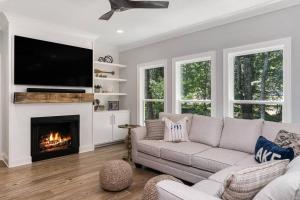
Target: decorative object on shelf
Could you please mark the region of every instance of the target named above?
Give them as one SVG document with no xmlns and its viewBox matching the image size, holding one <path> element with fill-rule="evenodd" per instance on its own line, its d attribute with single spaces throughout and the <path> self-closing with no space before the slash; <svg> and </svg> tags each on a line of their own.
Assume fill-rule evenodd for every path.
<svg viewBox="0 0 300 200">
<path fill-rule="evenodd" d="M 103 57 L 99 57 L 98 60 L 100 62 L 105 62 L 105 58 Z"/>
<path fill-rule="evenodd" d="M 104 105 L 100 105 L 100 100 L 99 99 L 95 99 L 93 103 L 94 105 L 94 110 L 95 112 L 100 111 L 104 111 L 105 110 L 105 106 Z"/>
<path fill-rule="evenodd" d="M 133 178 L 133 172 L 131 166 L 126 162 L 122 160 L 111 160 L 113 161 L 108 161 L 104 164 L 99 173 L 100 185 L 103 189 L 107 191 L 116 192 L 121 191 L 127 188 L 132 184 Z"/>
<path fill-rule="evenodd" d="M 112 111 L 117 110 L 119 110 L 119 101 L 108 101 L 108 110 Z"/>
<path fill-rule="evenodd" d="M 113 63 L 113 57 L 109 55 L 108 55 L 104 57 L 105 62 L 109 63 Z"/>
<path fill-rule="evenodd" d="M 135 128 L 140 127 L 139 125 L 132 125 L 127 124 L 123 125 L 119 125 L 118 128 L 124 129 L 128 129 L 128 133 L 126 141 L 127 143 L 128 154 L 122 159 L 125 160 L 129 162 L 133 161 L 132 160 L 132 153 L 131 155 L 132 151 L 131 136 L 131 130 Z"/>
<path fill-rule="evenodd" d="M 103 89 L 101 85 L 95 85 L 94 88 L 94 92 L 97 93 L 102 93 L 103 91 Z"/>
<path fill-rule="evenodd" d="M 94 72 L 96 75 L 96 77 L 104 77 L 103 74 L 108 74 L 115 75 L 115 71 L 113 71 L 109 72 L 98 69 L 95 69 Z"/>
<path fill-rule="evenodd" d="M 98 60 L 100 62 L 113 63 L 113 57 L 109 55 L 108 55 L 104 57 L 99 57 Z"/>
</svg>

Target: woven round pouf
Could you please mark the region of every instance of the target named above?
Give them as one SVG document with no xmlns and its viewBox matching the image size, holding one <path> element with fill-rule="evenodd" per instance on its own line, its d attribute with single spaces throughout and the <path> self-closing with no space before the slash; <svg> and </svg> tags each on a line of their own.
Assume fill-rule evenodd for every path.
<svg viewBox="0 0 300 200">
<path fill-rule="evenodd" d="M 173 176 L 167 175 L 160 175 L 155 177 L 154 177 L 147 182 L 144 188 L 143 196 L 143 200 L 158 200 L 158 193 L 156 188 L 156 184 L 161 181 L 166 180 L 170 180 L 182 183 L 183 182 Z"/>
<path fill-rule="evenodd" d="M 115 192 L 123 190 L 127 188 L 131 185 L 132 181 L 132 178 L 133 174 L 131 166 L 126 162 L 122 160 L 112 160 L 114 161 L 109 161 L 105 163 L 103 167 L 101 168 L 99 176 L 100 180 L 100 185 L 104 190 L 109 191 Z"/>
</svg>

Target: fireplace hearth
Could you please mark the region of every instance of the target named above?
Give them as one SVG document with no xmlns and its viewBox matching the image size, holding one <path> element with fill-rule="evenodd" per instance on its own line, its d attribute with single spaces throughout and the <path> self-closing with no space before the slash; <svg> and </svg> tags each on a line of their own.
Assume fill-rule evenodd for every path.
<svg viewBox="0 0 300 200">
<path fill-rule="evenodd" d="M 33 162 L 50 158 L 62 156 L 77 153 L 79 152 L 79 134 L 80 115 L 73 115 L 71 116 L 57 116 L 49 117 L 31 118 L 31 150 L 32 162 Z"/>
</svg>

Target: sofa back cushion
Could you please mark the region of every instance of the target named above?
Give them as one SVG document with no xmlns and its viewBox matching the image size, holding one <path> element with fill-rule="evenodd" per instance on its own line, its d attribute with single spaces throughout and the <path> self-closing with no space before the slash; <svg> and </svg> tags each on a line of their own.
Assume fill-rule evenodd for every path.
<svg viewBox="0 0 300 200">
<path fill-rule="evenodd" d="M 192 124 L 189 137 L 191 141 L 195 142 L 199 142 L 205 144 L 215 147 L 219 145 L 223 127 L 223 119 L 221 119 L 209 117 L 197 115 L 193 116 Z"/>
<path fill-rule="evenodd" d="M 255 151 L 255 147 L 257 140 L 261 135 L 261 131 L 263 123 L 263 120 L 249 120 L 241 119 L 225 118 L 224 121 L 224 127 L 222 133 L 220 144 L 221 149 L 222 148 L 235 150 L 249 153 L 254 154 Z"/>
<path fill-rule="evenodd" d="M 262 136 L 263 136 L 269 140 L 274 141 L 276 137 L 280 130 L 284 130 L 290 132 L 300 134 L 300 124 L 296 124 L 290 123 L 292 124 L 285 123 L 281 123 L 265 121 L 262 130 Z"/>
<path fill-rule="evenodd" d="M 186 117 L 187 117 L 188 121 L 187 122 L 187 130 L 189 134 L 192 122 L 193 116 L 192 114 L 176 114 L 164 113 L 160 113 L 159 115 L 159 119 L 161 119 L 165 117 L 176 123 L 177 122 Z"/>
</svg>

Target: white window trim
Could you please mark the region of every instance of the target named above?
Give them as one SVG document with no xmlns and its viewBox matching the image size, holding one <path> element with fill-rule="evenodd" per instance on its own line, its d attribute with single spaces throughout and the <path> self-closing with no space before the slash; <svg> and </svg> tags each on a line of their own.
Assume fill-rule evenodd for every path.
<svg viewBox="0 0 300 200">
<path fill-rule="evenodd" d="M 150 101 L 153 102 L 164 102 L 164 111 L 167 111 L 167 64 L 168 64 L 167 60 L 157 60 L 159 61 L 155 61 L 147 63 L 138 64 L 137 67 L 137 124 L 142 125 L 144 125 L 144 109 L 143 111 L 144 106 L 144 102 Z M 145 79 L 144 81 L 145 75 L 145 70 L 155 68 L 161 67 L 163 66 L 164 68 L 164 99 L 144 99 L 144 93 Z"/>
<path fill-rule="evenodd" d="M 185 102 L 192 102 L 207 103 L 211 103 L 211 116 L 216 116 L 216 91 L 217 93 L 216 86 L 216 51 L 210 51 L 204 53 L 196 54 L 180 57 L 176 57 L 172 59 L 172 93 L 173 101 L 172 105 L 173 113 L 179 114 L 181 113 L 180 104 L 180 103 Z M 211 62 L 211 100 L 181 100 L 181 81 L 177 81 L 181 79 L 180 69 L 180 65 L 186 63 L 197 62 L 206 61 L 208 60 L 212 61 Z"/>
<path fill-rule="evenodd" d="M 223 59 L 224 63 L 223 83 L 224 89 L 223 87 L 224 95 L 223 93 L 224 101 L 224 117 L 234 117 L 233 108 L 233 103 L 237 103 L 240 102 L 234 99 L 234 71 L 233 67 L 234 57 L 244 55 L 264 52 L 269 51 L 279 50 L 283 50 L 283 93 L 284 101 L 250 101 L 240 101 L 245 103 L 254 104 L 268 104 L 266 105 L 282 104 L 283 108 L 283 112 L 282 121 L 286 123 L 292 122 L 291 103 L 291 55 L 291 48 L 292 40 L 289 36 L 289 38 L 285 38 L 276 40 L 259 43 L 238 47 L 234 48 L 224 49 Z"/>
</svg>

